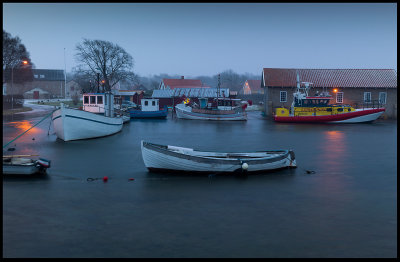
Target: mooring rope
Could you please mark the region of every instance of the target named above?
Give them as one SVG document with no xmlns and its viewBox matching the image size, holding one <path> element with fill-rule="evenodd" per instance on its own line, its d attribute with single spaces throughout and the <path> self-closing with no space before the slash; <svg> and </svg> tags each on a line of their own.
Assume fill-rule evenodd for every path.
<svg viewBox="0 0 400 262">
<path fill-rule="evenodd" d="M 23 135 L 36 126 L 40 123 L 45 119 L 50 116 L 53 112 L 57 110 L 56 108 L 55 110 L 54 110 L 50 113 L 47 115 L 37 123 L 33 126 L 31 127 L 27 130 L 22 133 L 12 140 L 8 142 L 8 143 L 3 146 L 3 149 L 9 145 L 11 143 L 16 140 Z"/>
</svg>

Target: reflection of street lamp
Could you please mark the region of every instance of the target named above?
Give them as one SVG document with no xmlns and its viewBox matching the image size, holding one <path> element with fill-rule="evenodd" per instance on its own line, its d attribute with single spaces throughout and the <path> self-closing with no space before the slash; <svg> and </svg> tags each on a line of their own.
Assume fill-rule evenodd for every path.
<svg viewBox="0 0 400 262">
<path fill-rule="evenodd" d="M 13 90 L 14 92 L 13 87 L 13 72 L 14 68 L 16 65 L 15 63 L 11 68 L 11 91 L 12 89 L 11 98 L 12 98 L 11 101 L 12 102 L 11 105 L 12 107 L 11 108 L 12 110 L 13 111 Z M 27 65 L 30 63 L 26 60 L 23 60 L 22 63 L 23 65 Z M 14 113 L 12 112 L 12 114 Z"/>
</svg>

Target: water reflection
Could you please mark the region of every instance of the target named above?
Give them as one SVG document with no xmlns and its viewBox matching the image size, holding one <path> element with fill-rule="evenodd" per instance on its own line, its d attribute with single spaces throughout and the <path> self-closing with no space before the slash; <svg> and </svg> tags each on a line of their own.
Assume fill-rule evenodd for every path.
<svg viewBox="0 0 400 262">
<path fill-rule="evenodd" d="M 333 130 L 328 130 L 323 133 L 323 138 L 319 148 L 320 152 L 320 156 L 325 164 L 324 163 L 324 167 L 325 171 L 332 172 L 338 172 L 343 171 L 342 163 L 344 163 L 348 156 L 347 149 L 347 143 L 345 133 L 341 131 Z"/>
<path fill-rule="evenodd" d="M 10 125 L 15 127 L 17 128 L 17 132 L 22 132 L 20 133 L 27 131 L 29 128 L 30 130 L 28 131 L 32 134 L 36 133 L 40 133 L 40 129 L 36 127 L 32 127 L 34 126 L 31 122 L 26 120 L 21 120 L 23 121 L 14 122 L 10 122 Z M 30 129 L 31 128 L 33 129 Z"/>
</svg>

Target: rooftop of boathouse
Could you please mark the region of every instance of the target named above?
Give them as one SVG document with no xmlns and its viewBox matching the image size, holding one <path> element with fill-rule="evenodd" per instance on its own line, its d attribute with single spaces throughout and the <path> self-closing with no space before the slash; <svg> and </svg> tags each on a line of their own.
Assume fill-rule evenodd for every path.
<svg viewBox="0 0 400 262">
<path fill-rule="evenodd" d="M 397 88 L 397 72 L 393 69 L 307 69 L 285 68 L 263 68 L 261 84 L 265 87 L 295 87 L 297 83 L 297 73 L 299 76 L 299 82 L 309 82 L 313 83 L 314 87 L 319 87 L 368 88 Z"/>
</svg>

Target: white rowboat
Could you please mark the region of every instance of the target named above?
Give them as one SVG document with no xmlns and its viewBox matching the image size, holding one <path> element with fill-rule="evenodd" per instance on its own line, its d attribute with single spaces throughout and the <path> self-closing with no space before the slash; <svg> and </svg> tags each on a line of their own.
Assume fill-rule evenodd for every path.
<svg viewBox="0 0 400 262">
<path fill-rule="evenodd" d="M 37 160 L 32 159 L 28 158 L 24 158 L 20 156 L 3 156 L 3 175 L 32 175 L 38 173 L 45 174 L 48 167 L 49 169 L 51 161 L 41 158 Z"/>
<path fill-rule="evenodd" d="M 296 167 L 295 153 L 291 150 L 273 150 L 256 152 L 242 153 L 233 153 L 211 152 L 198 151 L 191 148 L 186 148 L 182 147 L 162 145 L 141 141 L 141 148 L 143 160 L 145 165 L 149 171 L 164 172 L 193 172 L 216 173 L 254 172 L 259 172 L 268 171 L 290 167 Z"/>
</svg>

